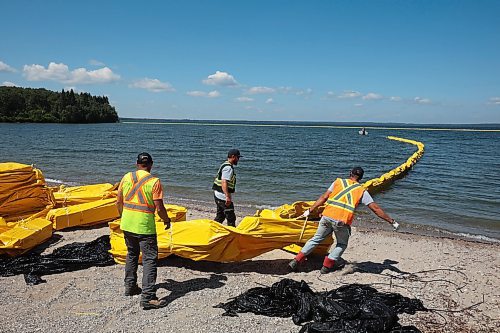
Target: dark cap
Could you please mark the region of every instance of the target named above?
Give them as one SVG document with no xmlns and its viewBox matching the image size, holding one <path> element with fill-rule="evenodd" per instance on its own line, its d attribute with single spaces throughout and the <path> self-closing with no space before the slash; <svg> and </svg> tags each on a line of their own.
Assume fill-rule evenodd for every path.
<svg viewBox="0 0 500 333">
<path fill-rule="evenodd" d="M 240 151 L 237 149 L 230 149 L 228 152 L 228 157 L 232 156 L 234 155 L 238 157 L 243 157 L 240 155 Z"/>
<path fill-rule="evenodd" d="M 351 171 L 351 175 L 356 176 L 357 176 L 357 179 L 360 180 L 362 179 L 364 174 L 364 170 L 360 167 L 354 167 Z"/>
<path fill-rule="evenodd" d="M 140 153 L 137 158 L 137 164 L 148 165 L 149 165 L 153 164 L 153 160 L 150 154 L 143 152 L 144 153 Z"/>
</svg>

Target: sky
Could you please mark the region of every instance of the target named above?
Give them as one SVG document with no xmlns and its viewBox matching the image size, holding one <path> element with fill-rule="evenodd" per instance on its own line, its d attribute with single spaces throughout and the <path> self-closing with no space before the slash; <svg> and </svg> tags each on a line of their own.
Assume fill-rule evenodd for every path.
<svg viewBox="0 0 500 333">
<path fill-rule="evenodd" d="M 4 1 L 0 5 L 0 85 L 75 91 L 107 96 L 120 117 L 170 119 L 341 122 L 388 122 L 421 124 L 500 123 L 500 1 L 475 0 L 363 1 L 228 0 L 182 1 Z"/>
</svg>

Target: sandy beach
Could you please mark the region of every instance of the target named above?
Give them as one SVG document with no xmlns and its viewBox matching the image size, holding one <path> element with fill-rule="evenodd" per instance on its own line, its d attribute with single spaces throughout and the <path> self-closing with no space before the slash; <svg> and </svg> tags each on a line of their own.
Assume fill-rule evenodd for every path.
<svg viewBox="0 0 500 333">
<path fill-rule="evenodd" d="M 247 261 L 235 263 L 196 262 L 172 256 L 160 262 L 157 282 L 158 296 L 168 302 L 167 307 L 157 310 L 144 311 L 139 306 L 140 296 L 123 297 L 124 266 L 94 267 L 86 270 L 43 276 L 46 283 L 33 286 L 26 285 L 22 275 L 0 278 L 0 286 L 2 322 L 1 332 L 131 332 L 135 331 L 154 332 L 298 332 L 301 328 L 293 324 L 291 318 L 274 318 L 245 313 L 235 317 L 222 316 L 223 310 L 214 306 L 257 286 L 269 286 L 284 278 L 306 281 L 314 291 L 330 290 L 351 283 L 369 284 L 380 291 L 400 293 L 405 296 L 421 299 L 426 307 L 435 311 L 400 316 L 400 324 L 413 324 L 423 332 L 494 332 L 500 330 L 500 245 L 447 238 L 441 238 L 359 227 L 354 229 L 349 246 L 343 257 L 347 263 L 342 269 L 325 275 L 318 274 L 323 256 L 311 256 L 298 272 L 290 274 L 287 265 L 294 255 L 281 250 L 275 250 Z M 107 225 L 57 232 L 60 238 L 48 246 L 43 253 L 50 253 L 54 248 L 75 242 L 90 241 L 109 232 Z M 211 207 L 188 207 L 188 219 L 211 218 L 213 213 Z"/>
</svg>

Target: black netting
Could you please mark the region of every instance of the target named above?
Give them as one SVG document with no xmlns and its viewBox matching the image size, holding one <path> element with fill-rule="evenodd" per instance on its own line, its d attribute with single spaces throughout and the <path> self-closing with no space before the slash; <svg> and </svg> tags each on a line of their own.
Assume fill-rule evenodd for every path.
<svg viewBox="0 0 500 333">
<path fill-rule="evenodd" d="M 417 311 L 427 311 L 419 299 L 411 299 L 396 293 L 383 293 L 370 286 L 357 284 L 351 284 L 326 292 L 314 293 L 304 281 L 299 282 L 289 279 L 284 279 L 267 288 L 261 287 L 253 288 L 226 303 L 222 303 L 216 306 L 225 310 L 223 315 L 234 316 L 238 313 L 249 312 L 262 315 L 276 317 L 291 317 L 294 323 L 298 325 L 305 323 L 300 332 L 317 333 L 335 332 L 344 333 L 374 333 L 379 332 L 402 333 L 421 332 L 413 326 L 401 326 L 398 322 L 398 313 L 404 313 L 413 314 Z"/>
<path fill-rule="evenodd" d="M 52 253 L 47 255 L 31 254 L 22 257 L 0 259 L 0 276 L 11 276 L 20 274 L 24 274 L 24 277 L 27 284 L 37 284 L 45 282 L 40 276 L 85 269 L 95 266 L 106 266 L 113 265 L 114 261 L 112 255 L 108 252 L 110 248 L 109 236 L 102 236 L 93 241 L 85 243 L 72 243 L 56 249 Z"/>
</svg>

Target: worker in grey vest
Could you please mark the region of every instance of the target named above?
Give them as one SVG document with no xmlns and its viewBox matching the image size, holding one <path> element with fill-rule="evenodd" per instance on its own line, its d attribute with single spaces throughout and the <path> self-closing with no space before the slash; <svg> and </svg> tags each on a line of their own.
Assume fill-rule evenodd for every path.
<svg viewBox="0 0 500 333">
<path fill-rule="evenodd" d="M 239 149 L 230 149 L 228 153 L 228 159 L 220 166 L 212 187 L 214 191 L 214 197 L 217 209 L 216 217 L 213 219 L 221 224 L 227 218 L 227 225 L 230 226 L 235 227 L 236 217 L 234 210 L 234 205 L 232 199 L 232 195 L 235 191 L 236 181 L 236 174 L 234 168 L 238 163 L 238 162 L 241 157 Z"/>
</svg>

